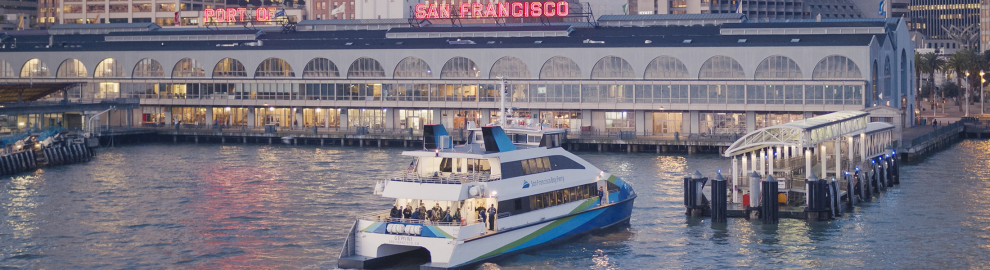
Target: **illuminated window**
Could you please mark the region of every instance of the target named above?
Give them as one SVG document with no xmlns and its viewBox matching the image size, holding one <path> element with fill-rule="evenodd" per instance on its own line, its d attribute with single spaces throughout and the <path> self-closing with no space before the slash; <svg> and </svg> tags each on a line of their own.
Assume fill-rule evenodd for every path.
<svg viewBox="0 0 990 270">
<path fill-rule="evenodd" d="M 732 58 L 727 56 L 718 55 L 709 59 L 703 64 L 698 77 L 702 79 L 723 78 L 745 78 L 744 72 L 740 64 Z"/>
<path fill-rule="evenodd" d="M 500 77 L 516 79 L 517 78 L 531 78 L 531 75 L 527 66 L 521 59 L 510 56 L 505 56 L 496 61 L 490 72 L 490 78 L 493 79 Z"/>
<path fill-rule="evenodd" d="M 619 112 L 605 112 L 605 128 L 630 128 L 635 127 L 633 115 L 624 111 Z"/>
<path fill-rule="evenodd" d="M 606 56 L 597 62 L 595 66 L 593 67 L 591 77 L 592 79 L 615 78 L 632 78 L 636 77 L 635 73 L 629 63 L 624 59 L 614 56 Z"/>
<path fill-rule="evenodd" d="M 324 58 L 313 58 L 305 67 L 303 73 L 303 78 L 335 78 L 339 77 L 338 69 L 334 63 L 328 59 Z"/>
<path fill-rule="evenodd" d="M 263 61 L 257 68 L 255 73 L 255 77 L 296 77 L 290 65 L 285 60 L 278 58 L 268 58 Z"/>
<path fill-rule="evenodd" d="M 647 67 L 645 73 L 645 79 L 658 79 L 681 78 L 688 78 L 689 76 L 686 66 L 679 59 L 669 56 L 661 56 L 654 59 Z"/>
<path fill-rule="evenodd" d="M 124 77 L 124 73 L 122 68 L 119 62 L 112 58 L 107 58 L 100 62 L 97 66 L 95 72 L 94 77 Z"/>
<path fill-rule="evenodd" d="M 581 72 L 579 66 L 574 61 L 569 58 L 561 56 L 555 56 L 546 61 L 541 69 L 540 74 L 540 79 L 560 79 L 581 78 Z"/>
<path fill-rule="evenodd" d="M 406 57 L 397 64 L 395 69 L 393 73 L 394 78 L 428 78 L 432 77 L 432 73 L 431 69 L 427 63 L 423 60 L 419 58 L 413 57 Z"/>
<path fill-rule="evenodd" d="M 82 62 L 76 59 L 70 58 L 62 62 L 57 71 L 56 75 L 58 78 L 77 77 L 87 77 L 88 72 Z"/>
<path fill-rule="evenodd" d="M 480 76 L 480 72 L 475 63 L 471 60 L 467 58 L 458 56 L 451 59 L 443 66 L 440 78 L 477 78 Z"/>
<path fill-rule="evenodd" d="M 815 79 L 851 79 L 849 78 L 859 79 L 863 78 L 857 65 L 850 59 L 846 57 L 838 55 L 833 55 L 824 58 L 817 64 L 813 72 L 812 78 Z"/>
<path fill-rule="evenodd" d="M 9 63 L 5 61 L 1 60 L 0 61 L 0 77 L 7 78 L 11 78 L 15 77 L 15 75 L 14 71 Z"/>
<path fill-rule="evenodd" d="M 190 58 L 184 58 L 179 61 L 176 64 L 173 68 L 172 77 L 176 78 L 189 77 L 205 77 L 205 70 L 197 61 Z"/>
<path fill-rule="evenodd" d="M 213 77 L 247 77 L 246 71 L 242 63 L 237 60 L 230 58 L 224 58 L 218 62 L 214 68 L 213 73 Z"/>
<path fill-rule="evenodd" d="M 159 62 L 150 58 L 146 58 L 139 61 L 135 66 L 132 73 L 132 77 L 138 78 L 147 77 L 164 77 L 164 70 Z"/>
<path fill-rule="evenodd" d="M 776 55 L 775 56 L 771 56 L 763 60 L 758 66 L 755 73 L 755 79 L 773 79 L 778 78 L 782 79 L 789 78 L 799 78 L 803 77 L 802 73 L 795 61 L 788 57 Z"/>
<path fill-rule="evenodd" d="M 366 57 L 362 57 L 355 60 L 350 66 L 348 70 L 348 78 L 381 78 L 385 77 L 385 73 L 380 63 L 376 60 L 371 58 Z"/>
</svg>

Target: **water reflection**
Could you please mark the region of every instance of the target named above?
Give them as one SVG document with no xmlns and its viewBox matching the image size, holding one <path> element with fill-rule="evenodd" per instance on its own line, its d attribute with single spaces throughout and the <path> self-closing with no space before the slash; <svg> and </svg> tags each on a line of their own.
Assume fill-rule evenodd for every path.
<svg viewBox="0 0 990 270">
<path fill-rule="evenodd" d="M 292 147 L 259 145 L 155 144 L 100 149 L 94 162 L 53 168 L 0 180 L 0 268 L 294 268 L 323 269 L 332 268 L 346 232 L 357 214 L 388 208 L 392 201 L 371 195 L 372 183 L 405 166 L 410 160 L 398 156 L 402 149 Z M 811 224 L 798 220 L 783 220 L 777 225 L 763 225 L 759 222 L 731 218 L 728 225 L 710 224 L 710 220 L 685 217 L 680 180 L 697 170 L 708 176 L 730 164 L 716 155 L 674 155 L 595 153 L 577 153 L 589 161 L 635 185 L 638 195 L 630 226 L 586 236 L 479 265 L 479 269 L 659 269 L 708 268 L 990 268 L 986 255 L 990 249 L 990 141 L 965 141 L 916 165 L 904 167 L 902 184 L 838 220 Z"/>
</svg>

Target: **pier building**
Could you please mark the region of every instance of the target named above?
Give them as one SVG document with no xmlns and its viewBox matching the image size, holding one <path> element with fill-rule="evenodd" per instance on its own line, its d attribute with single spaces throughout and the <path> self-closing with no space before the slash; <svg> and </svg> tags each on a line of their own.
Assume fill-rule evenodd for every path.
<svg viewBox="0 0 990 270">
<path fill-rule="evenodd" d="M 486 123 L 497 113 L 500 78 L 507 80 L 507 104 L 516 116 L 536 118 L 549 125 L 568 128 L 571 134 L 628 134 L 632 136 L 669 136 L 683 140 L 711 136 L 736 137 L 766 127 L 833 112 L 883 106 L 884 116 L 870 120 L 890 122 L 899 129 L 913 124 L 913 44 L 901 19 L 804 20 L 751 22 L 742 14 L 702 14 L 698 15 L 631 15 L 601 16 L 596 23 L 575 22 L 515 24 L 423 26 L 403 20 L 341 20 L 301 21 L 296 32 L 253 29 L 161 29 L 152 23 L 81 25 L 44 31 L 7 32 L 0 46 L 0 82 L 9 84 L 72 83 L 66 91 L 53 93 L 48 100 L 79 100 L 137 98 L 141 107 L 111 112 L 113 119 L 130 119 L 131 126 L 220 125 L 252 129 L 264 127 L 387 130 L 420 130 L 423 124 L 442 124 L 455 130 L 465 128 L 469 122 Z"/>
</svg>

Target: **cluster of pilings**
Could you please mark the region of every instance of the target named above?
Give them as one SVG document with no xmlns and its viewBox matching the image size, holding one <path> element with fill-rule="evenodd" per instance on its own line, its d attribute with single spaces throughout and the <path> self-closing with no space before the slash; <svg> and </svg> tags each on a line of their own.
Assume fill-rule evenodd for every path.
<svg viewBox="0 0 990 270">
<path fill-rule="evenodd" d="M 729 209 L 728 201 L 730 187 L 719 172 L 711 182 L 711 199 L 705 196 L 704 188 L 710 180 L 697 171 L 691 176 L 683 179 L 684 197 L 684 204 L 687 210 L 686 214 L 693 217 L 710 216 L 713 223 L 725 223 L 728 217 L 743 217 L 749 219 L 759 219 L 765 224 L 777 224 L 780 218 L 796 218 L 811 221 L 825 221 L 838 218 L 845 212 L 851 211 L 858 202 L 868 202 L 888 188 L 899 184 L 899 162 L 890 155 L 882 155 L 869 159 L 865 168 L 856 167 L 854 171 L 846 171 L 843 177 L 848 186 L 843 187 L 840 182 L 833 178 L 829 180 L 820 179 L 813 173 L 805 182 L 807 188 L 805 208 L 782 206 L 778 182 L 771 174 L 763 178 L 757 171 L 749 175 L 749 194 L 758 194 L 758 196 L 748 196 L 747 206 L 742 209 Z"/>
<path fill-rule="evenodd" d="M 41 167 L 70 164 L 89 161 L 95 153 L 89 148 L 82 144 L 70 144 L 33 149 L 27 149 L 0 156 L 0 175 L 11 175 L 34 170 Z"/>
</svg>

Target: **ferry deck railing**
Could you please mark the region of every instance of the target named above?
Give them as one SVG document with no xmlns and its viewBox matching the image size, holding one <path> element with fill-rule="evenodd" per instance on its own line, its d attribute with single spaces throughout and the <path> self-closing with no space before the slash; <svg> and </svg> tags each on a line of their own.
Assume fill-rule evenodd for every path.
<svg viewBox="0 0 990 270">
<path fill-rule="evenodd" d="M 481 220 L 473 220 L 465 219 L 464 222 L 458 221 L 445 222 L 439 221 L 432 221 L 428 219 L 400 218 L 394 218 L 390 217 L 390 210 L 385 210 L 364 215 L 357 217 L 361 220 L 389 223 L 395 223 L 418 224 L 430 226 L 466 226 L 481 223 Z"/>
<path fill-rule="evenodd" d="M 389 178 L 390 181 L 421 183 L 450 184 L 458 184 L 482 182 L 488 182 L 500 180 L 500 175 L 495 175 L 488 173 L 437 173 L 433 175 L 423 176 L 418 172 L 405 171 Z"/>
</svg>

